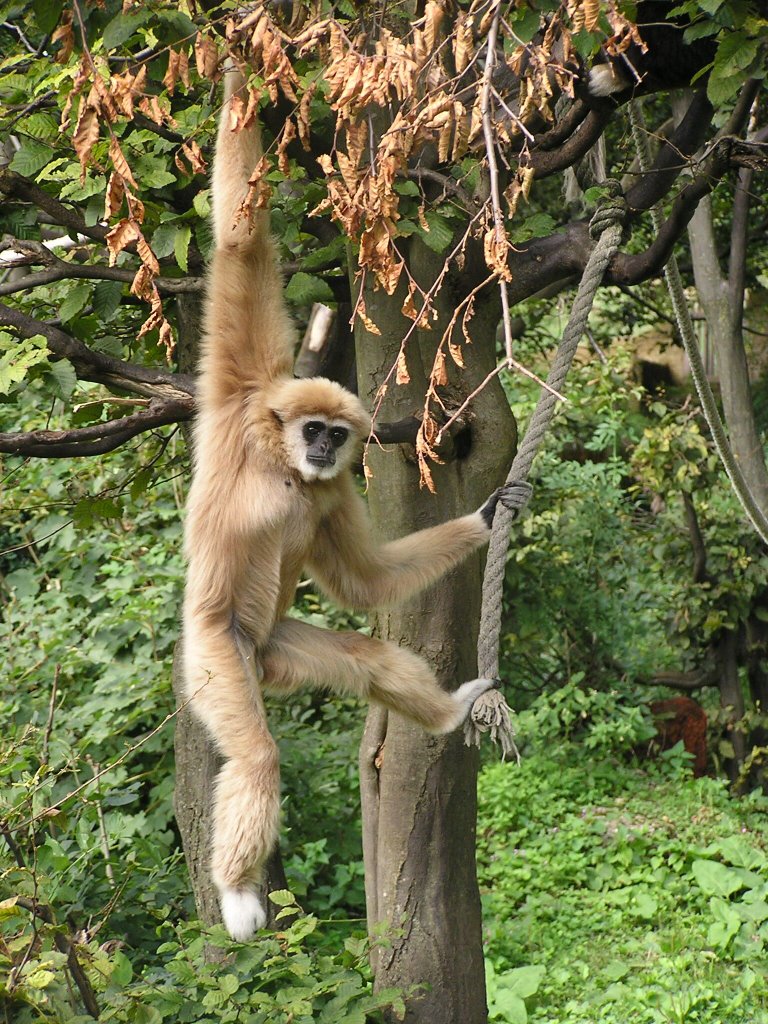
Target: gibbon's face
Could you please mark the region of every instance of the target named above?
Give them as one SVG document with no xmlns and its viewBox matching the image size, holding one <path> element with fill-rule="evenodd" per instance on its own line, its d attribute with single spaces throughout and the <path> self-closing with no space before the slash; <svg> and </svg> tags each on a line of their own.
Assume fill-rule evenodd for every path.
<svg viewBox="0 0 768 1024">
<path fill-rule="evenodd" d="M 349 424 L 342 420 L 328 420 L 318 414 L 314 415 L 310 414 L 288 423 L 284 426 L 286 444 L 289 460 L 305 481 L 330 480 L 348 465 L 353 455 L 352 432 Z"/>
</svg>

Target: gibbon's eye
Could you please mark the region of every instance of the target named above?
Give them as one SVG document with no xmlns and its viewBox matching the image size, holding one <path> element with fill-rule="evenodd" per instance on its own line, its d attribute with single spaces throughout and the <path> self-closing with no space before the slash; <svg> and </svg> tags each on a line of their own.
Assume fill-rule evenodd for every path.
<svg viewBox="0 0 768 1024">
<path fill-rule="evenodd" d="M 331 441 L 335 448 L 340 448 L 346 441 L 349 435 L 348 429 L 341 427 L 334 427 L 329 432 Z"/>
<path fill-rule="evenodd" d="M 321 421 L 310 421 L 305 424 L 302 431 L 304 439 L 309 442 L 315 441 L 326 429 L 326 424 Z"/>
</svg>

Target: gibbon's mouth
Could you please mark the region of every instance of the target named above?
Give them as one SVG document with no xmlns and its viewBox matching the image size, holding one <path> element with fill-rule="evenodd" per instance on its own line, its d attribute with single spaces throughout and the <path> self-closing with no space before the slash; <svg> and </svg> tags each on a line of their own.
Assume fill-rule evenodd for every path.
<svg viewBox="0 0 768 1024">
<path fill-rule="evenodd" d="M 328 456 L 312 456 L 308 455 L 306 456 L 307 462 L 316 467 L 321 468 L 327 468 L 335 465 L 335 455 L 332 454 Z"/>
</svg>

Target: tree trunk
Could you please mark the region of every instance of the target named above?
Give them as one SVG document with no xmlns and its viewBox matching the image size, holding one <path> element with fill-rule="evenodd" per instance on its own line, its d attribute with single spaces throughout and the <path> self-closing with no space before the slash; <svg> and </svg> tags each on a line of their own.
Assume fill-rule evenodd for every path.
<svg viewBox="0 0 768 1024">
<path fill-rule="evenodd" d="M 742 326 L 742 288 L 738 287 L 739 267 L 731 265 L 731 281 L 724 279 L 718 259 L 710 199 L 706 197 L 700 203 L 689 225 L 689 235 L 696 288 L 706 321 L 708 336 L 714 349 L 724 415 L 733 451 L 755 500 L 762 509 L 768 511 L 768 476 L 758 431 L 755 423 Z M 731 238 L 734 251 L 739 251 L 736 239 Z"/>
<path fill-rule="evenodd" d="M 410 1000 L 406 1020 L 410 1024 L 480 1024 L 487 1020 L 479 895 L 475 869 L 477 751 L 465 746 L 460 732 L 443 739 L 431 737 L 396 714 L 370 710 L 360 756 L 366 891 L 370 932 L 386 939 L 372 956 L 377 987 L 419 985 L 421 994 Z M 370 446 L 369 461 L 374 474 L 369 488 L 369 505 L 376 530 L 384 537 L 398 536 L 473 510 L 504 478 L 516 442 L 513 418 L 497 380 L 475 399 L 471 436 L 455 453 L 464 455 L 434 469 L 437 495 L 420 489 L 413 449 L 403 445 L 385 452 Z M 379 636 L 418 652 L 430 662 L 444 685 L 451 689 L 476 675 L 476 643 L 484 553 L 477 555 L 410 603 L 377 618 L 375 627 Z M 400 288 L 393 296 L 365 288 L 366 311 L 382 332 L 381 338 L 356 325 L 359 393 L 370 402 L 397 355 L 401 341 L 412 324 L 399 313 L 405 296 Z M 397 420 L 421 408 L 437 342 L 456 305 L 447 283 L 439 296 L 440 322 L 412 336 L 406 355 L 411 384 L 390 387 L 380 414 L 383 420 Z M 464 349 L 467 367 L 445 391 L 455 405 L 484 378 L 495 362 L 496 303 L 486 297 L 470 326 L 477 343 Z M 430 286 L 443 260 L 413 241 L 410 271 L 423 288 Z"/>
</svg>

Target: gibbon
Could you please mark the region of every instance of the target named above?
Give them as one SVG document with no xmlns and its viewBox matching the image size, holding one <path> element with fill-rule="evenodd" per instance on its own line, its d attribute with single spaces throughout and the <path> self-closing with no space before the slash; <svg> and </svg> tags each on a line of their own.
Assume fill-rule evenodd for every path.
<svg viewBox="0 0 768 1024">
<path fill-rule="evenodd" d="M 707 36 L 685 43 L 684 33 L 690 22 L 687 18 L 670 16 L 676 5 L 668 0 L 638 0 L 636 18 L 639 35 L 646 49 L 633 42 L 624 53 L 613 57 L 601 52 L 599 61 L 594 64 L 588 74 L 588 91 L 592 96 L 603 97 L 623 93 L 631 89 L 635 95 L 690 86 L 693 77 L 713 61 L 716 50 L 715 36 Z M 762 0 L 757 0 L 757 7 L 762 6 Z"/>
<path fill-rule="evenodd" d="M 211 867 L 225 925 L 234 939 L 245 940 L 266 923 L 266 914 L 257 894 L 262 867 L 278 836 L 279 770 L 277 747 L 268 730 L 261 691 L 290 694 L 304 685 L 357 694 L 402 714 L 437 735 L 456 729 L 492 680 L 474 679 L 451 693 L 442 690 L 425 661 L 396 645 L 353 632 L 329 632 L 286 616 L 302 573 L 306 568 L 326 594 L 344 606 L 367 610 L 401 601 L 432 582 L 488 540 L 497 501 L 519 510 L 530 495 L 528 484 L 511 484 L 495 492 L 477 512 L 389 543 L 378 544 L 372 536 L 364 502 L 358 495 L 350 468 L 360 441 L 369 432 L 370 420 L 358 398 L 330 380 L 292 378 L 294 334 L 285 305 L 266 211 L 244 208 L 249 179 L 262 154 L 258 125 L 235 132 L 230 123 L 231 96 L 246 85 L 239 71 L 225 73 L 225 100 L 220 120 L 212 180 L 214 251 L 208 275 L 203 347 L 198 384 L 193 477 L 184 529 L 188 567 L 184 609 L 184 690 L 225 760 L 215 783 Z"/>
</svg>

